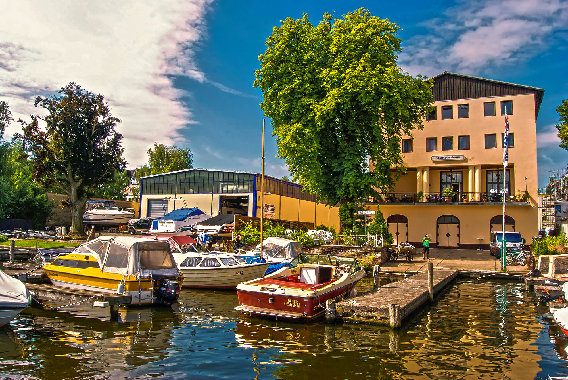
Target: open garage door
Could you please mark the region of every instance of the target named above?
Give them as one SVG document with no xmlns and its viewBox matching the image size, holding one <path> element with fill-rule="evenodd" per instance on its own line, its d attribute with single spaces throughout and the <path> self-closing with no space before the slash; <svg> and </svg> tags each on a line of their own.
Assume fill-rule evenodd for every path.
<svg viewBox="0 0 568 380">
<path fill-rule="evenodd" d="M 249 203 L 248 196 L 220 196 L 220 214 L 229 214 L 248 215 L 248 209 Z"/>
</svg>

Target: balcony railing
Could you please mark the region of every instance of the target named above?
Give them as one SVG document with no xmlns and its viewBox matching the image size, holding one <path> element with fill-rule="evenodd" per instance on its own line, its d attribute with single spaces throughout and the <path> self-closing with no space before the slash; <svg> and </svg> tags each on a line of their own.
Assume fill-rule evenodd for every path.
<svg viewBox="0 0 568 380">
<path fill-rule="evenodd" d="M 503 199 L 503 194 L 494 192 L 443 192 L 417 193 L 391 193 L 385 194 L 378 198 L 370 199 L 374 203 L 398 203 L 402 204 L 425 203 L 468 203 L 472 202 L 483 203 L 502 203 Z M 528 203 L 528 198 L 525 196 L 516 196 L 507 195 L 505 201 L 508 203 Z"/>
</svg>

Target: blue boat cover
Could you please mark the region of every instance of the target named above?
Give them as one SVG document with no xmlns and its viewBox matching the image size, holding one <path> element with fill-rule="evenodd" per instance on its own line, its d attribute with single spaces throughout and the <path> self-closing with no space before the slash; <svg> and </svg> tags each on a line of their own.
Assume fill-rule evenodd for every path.
<svg viewBox="0 0 568 380">
<path fill-rule="evenodd" d="M 197 208 L 181 208 L 171 212 L 159 219 L 161 220 L 165 220 L 182 221 L 188 218 L 189 217 L 204 214 L 204 212 Z"/>
</svg>

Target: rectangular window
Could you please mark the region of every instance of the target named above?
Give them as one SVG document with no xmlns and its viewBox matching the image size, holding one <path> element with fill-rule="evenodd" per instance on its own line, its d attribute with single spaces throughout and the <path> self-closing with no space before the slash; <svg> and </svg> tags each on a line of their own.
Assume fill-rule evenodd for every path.
<svg viewBox="0 0 568 380">
<path fill-rule="evenodd" d="M 509 101 L 502 101 L 501 104 L 501 115 L 505 115 L 505 109 L 507 114 L 508 115 L 513 115 L 513 104 L 512 100 L 507 100 Z"/>
<path fill-rule="evenodd" d="M 484 116 L 496 116 L 496 113 L 495 102 L 485 102 L 484 105 Z"/>
<path fill-rule="evenodd" d="M 442 119 L 452 119 L 453 117 L 453 108 L 450 104 L 450 106 L 442 106 Z"/>
<path fill-rule="evenodd" d="M 496 134 L 485 134 L 485 149 L 487 149 L 496 148 L 497 146 Z"/>
<path fill-rule="evenodd" d="M 429 120 L 437 120 L 437 107 L 434 106 L 428 113 L 426 119 Z"/>
<path fill-rule="evenodd" d="M 442 150 L 444 151 L 453 150 L 453 137 L 451 136 L 445 136 L 447 137 L 442 137 Z"/>
<path fill-rule="evenodd" d="M 448 171 L 440 171 L 440 187 L 444 196 L 450 196 L 453 198 L 452 201 L 458 201 L 459 195 L 463 188 L 463 178 L 462 171 Z"/>
<path fill-rule="evenodd" d="M 426 138 L 426 150 L 427 152 L 436 151 L 437 149 L 437 139 L 436 137 Z"/>
<path fill-rule="evenodd" d="M 402 142 L 402 152 L 405 153 L 409 153 L 413 151 L 413 143 L 412 139 L 403 139 Z"/>
<path fill-rule="evenodd" d="M 510 148 L 514 147 L 514 135 L 513 133 L 509 133 L 508 140 L 508 147 Z M 504 133 L 501 134 L 502 140 L 502 148 L 506 147 L 505 146 L 504 137 Z"/>
<path fill-rule="evenodd" d="M 503 186 L 503 169 L 499 170 L 487 170 L 486 174 L 487 176 L 487 196 L 489 201 L 496 202 L 502 202 Z M 505 179 L 505 192 L 507 196 L 510 194 L 510 185 L 509 181 L 510 175 L 509 171 L 507 169 Z"/>
<path fill-rule="evenodd" d="M 458 107 L 458 118 L 469 118 L 469 104 L 459 104 Z"/>
<path fill-rule="evenodd" d="M 462 136 L 458 136 L 458 149 L 461 150 L 469 150 L 470 148 L 470 136 L 468 135 L 464 135 Z"/>
</svg>

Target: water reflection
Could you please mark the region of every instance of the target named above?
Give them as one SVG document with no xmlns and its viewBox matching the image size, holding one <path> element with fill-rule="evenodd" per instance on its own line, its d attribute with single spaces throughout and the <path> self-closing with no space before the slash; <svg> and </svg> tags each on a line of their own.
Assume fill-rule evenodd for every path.
<svg viewBox="0 0 568 380">
<path fill-rule="evenodd" d="M 0 331 L 0 377 L 14 375 L 33 376 L 44 379 L 108 377 L 121 378 L 160 376 L 168 378 L 313 378 L 430 378 L 435 379 L 458 378 L 501 378 L 520 379 L 568 375 L 566 350 L 568 340 L 552 322 L 545 307 L 538 304 L 531 294 L 524 292 L 520 283 L 459 282 L 448 290 L 432 307 L 417 315 L 399 332 L 385 327 L 362 324 L 291 323 L 243 317 L 234 310 L 237 301 L 235 292 L 184 290 L 175 308 L 144 308 L 120 309 L 118 322 L 86 317 L 83 309 L 82 317 L 28 308 L 12 325 L 12 330 Z"/>
</svg>

